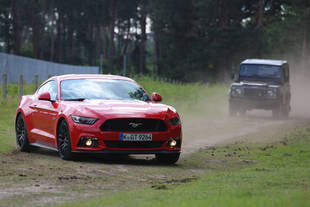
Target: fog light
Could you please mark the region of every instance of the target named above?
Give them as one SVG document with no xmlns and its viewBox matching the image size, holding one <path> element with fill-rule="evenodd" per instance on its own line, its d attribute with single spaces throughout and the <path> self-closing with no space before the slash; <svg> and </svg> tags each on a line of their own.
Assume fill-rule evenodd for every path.
<svg viewBox="0 0 310 207">
<path fill-rule="evenodd" d="M 177 145 L 177 141 L 176 140 L 172 140 L 170 143 L 170 147 L 175 147 Z"/>
<path fill-rule="evenodd" d="M 99 143 L 98 144 L 98 139 L 94 137 L 82 137 L 79 142 L 78 145 L 78 146 L 83 147 L 98 147 Z"/>
<path fill-rule="evenodd" d="M 178 137 L 174 138 L 170 138 L 167 143 L 167 146 L 172 148 L 176 147 L 180 147 L 180 138 Z"/>
<path fill-rule="evenodd" d="M 86 146 L 89 147 L 93 145 L 93 143 L 92 139 L 88 138 L 90 139 L 87 139 L 87 141 L 85 143 Z"/>
</svg>

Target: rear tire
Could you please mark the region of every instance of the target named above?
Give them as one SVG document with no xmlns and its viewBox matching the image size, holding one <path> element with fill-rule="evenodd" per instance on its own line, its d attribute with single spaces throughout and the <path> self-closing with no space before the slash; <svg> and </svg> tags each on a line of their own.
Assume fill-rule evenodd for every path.
<svg viewBox="0 0 310 207">
<path fill-rule="evenodd" d="M 58 128 L 57 136 L 58 144 L 58 152 L 60 157 L 64 160 L 71 160 L 73 157 L 73 155 L 71 151 L 71 141 L 69 129 L 67 124 L 65 120 L 63 120 L 59 123 Z"/>
<path fill-rule="evenodd" d="M 16 136 L 17 149 L 22 152 L 28 151 L 28 153 L 31 149 L 31 146 L 30 146 L 28 138 L 27 129 L 25 122 L 25 120 L 22 114 L 19 114 L 16 120 L 15 128 Z"/>
<path fill-rule="evenodd" d="M 180 156 L 180 153 L 176 153 L 174 154 L 156 154 L 156 157 L 157 161 L 163 164 L 173 164 L 177 162 Z"/>
</svg>

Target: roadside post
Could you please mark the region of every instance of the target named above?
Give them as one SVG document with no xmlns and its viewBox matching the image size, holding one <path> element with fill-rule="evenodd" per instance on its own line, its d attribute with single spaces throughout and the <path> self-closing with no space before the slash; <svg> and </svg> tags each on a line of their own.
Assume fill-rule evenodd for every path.
<svg viewBox="0 0 310 207">
<path fill-rule="evenodd" d="M 20 99 L 23 95 L 23 75 L 20 75 L 19 82 L 19 97 Z"/>
<path fill-rule="evenodd" d="M 35 92 L 38 88 L 38 80 L 39 76 L 37 75 L 36 74 L 34 78 Z"/>
<path fill-rule="evenodd" d="M 3 88 L 2 86 L 3 94 L 3 99 L 6 99 L 7 95 L 7 75 L 5 72 L 3 75 Z"/>
</svg>

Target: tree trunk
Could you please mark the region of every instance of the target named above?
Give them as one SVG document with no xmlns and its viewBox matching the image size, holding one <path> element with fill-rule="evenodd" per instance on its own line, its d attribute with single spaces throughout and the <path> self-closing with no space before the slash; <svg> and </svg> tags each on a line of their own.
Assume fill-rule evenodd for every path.
<svg viewBox="0 0 310 207">
<path fill-rule="evenodd" d="M 108 43 L 107 45 L 108 41 L 107 28 L 105 27 L 103 27 L 103 48 L 102 52 L 103 50 L 103 55 L 104 59 L 108 59 Z"/>
<path fill-rule="evenodd" d="M 50 61 L 54 61 L 54 46 L 55 48 L 54 39 L 54 25 L 55 17 L 54 8 L 54 4 L 52 3 L 50 12 L 51 20 L 51 25 L 50 34 L 51 38 L 50 47 Z M 51 1 L 54 2 L 53 0 Z"/>
<path fill-rule="evenodd" d="M 142 74 L 146 73 L 145 72 L 145 66 L 146 62 L 145 60 L 146 54 L 145 56 L 146 50 L 146 38 L 147 40 L 146 33 L 146 8 L 147 0 L 142 0 L 141 3 L 141 8 L 140 12 L 141 17 L 140 18 L 141 34 L 141 38 L 139 52 L 139 72 Z"/>
<path fill-rule="evenodd" d="M 68 32 L 67 30 L 68 40 L 68 46 L 66 51 L 67 55 L 66 56 L 68 61 L 67 62 L 72 64 L 73 62 L 74 50 L 73 46 L 74 48 L 73 39 L 73 32 L 74 34 L 73 25 L 69 22 L 68 23 L 68 27 L 67 25 Z M 73 15 L 71 10 L 69 10 L 68 13 L 68 18 L 70 22 L 70 19 L 72 19 Z"/>
<path fill-rule="evenodd" d="M 126 20 L 128 21 L 128 25 L 126 31 L 126 36 L 124 36 L 124 45 L 122 54 L 125 55 L 127 52 L 127 50 L 129 42 L 129 37 L 130 33 L 131 23 L 130 19 Z"/>
<path fill-rule="evenodd" d="M 6 14 L 4 20 L 5 18 L 4 35 L 5 47 L 5 51 L 6 53 L 10 53 L 12 48 L 11 49 L 11 44 L 10 29 L 9 14 Z"/>
<path fill-rule="evenodd" d="M 93 31 L 94 25 L 92 20 L 90 18 L 88 21 L 88 48 L 87 46 L 88 54 L 88 65 L 92 65 L 93 63 L 93 50 L 94 52 L 93 47 Z"/>
<path fill-rule="evenodd" d="M 57 27 L 57 61 L 59 62 L 63 62 L 64 58 L 63 47 L 63 17 L 61 12 L 59 11 L 58 10 L 58 14 L 59 18 L 58 16 Z"/>
<path fill-rule="evenodd" d="M 34 9 L 34 11 L 32 13 L 32 33 L 33 51 L 33 56 L 35 59 L 39 59 L 40 57 L 40 23 L 40 18 L 38 9 Z M 39 4 L 38 0 L 36 0 L 35 3 L 35 4 Z"/>
<path fill-rule="evenodd" d="M 97 59 L 100 58 L 101 48 L 101 40 L 100 36 L 101 32 L 101 27 L 98 25 L 96 25 L 95 30 L 95 34 L 96 50 L 96 54 L 95 58 Z"/>
<path fill-rule="evenodd" d="M 263 25 L 263 21 L 264 7 L 264 0 L 258 0 L 258 4 L 257 17 L 257 23 L 256 28 L 260 30 L 261 29 Z"/>
<path fill-rule="evenodd" d="M 123 41 L 122 43 L 122 37 L 120 25 L 120 21 L 118 21 L 117 26 L 118 30 L 117 37 L 117 68 L 120 69 L 122 65 L 123 61 L 123 58 L 121 56 L 122 52 L 121 48 L 122 48 Z"/>
<path fill-rule="evenodd" d="M 116 1 L 113 1 L 112 6 L 110 12 L 110 18 L 109 31 L 110 35 L 109 48 L 109 70 L 110 74 L 113 74 L 114 66 L 114 37 L 115 35 L 114 30 L 115 26 L 116 8 Z"/>
<path fill-rule="evenodd" d="M 155 59 L 156 71 L 157 75 L 161 75 L 161 71 L 160 56 L 160 45 L 158 39 L 156 37 L 156 32 L 154 35 L 154 47 Z"/>
<path fill-rule="evenodd" d="M 226 28 L 228 26 L 229 22 L 228 11 L 229 11 L 228 0 L 222 0 L 221 3 L 221 7 L 220 5 L 221 10 L 220 12 L 221 14 L 220 25 L 222 28 Z"/>
<path fill-rule="evenodd" d="M 11 12 L 13 24 L 13 48 L 14 54 L 19 55 L 20 55 L 20 53 L 22 42 L 22 28 L 19 13 L 19 9 L 18 9 L 16 0 L 12 0 Z"/>
</svg>

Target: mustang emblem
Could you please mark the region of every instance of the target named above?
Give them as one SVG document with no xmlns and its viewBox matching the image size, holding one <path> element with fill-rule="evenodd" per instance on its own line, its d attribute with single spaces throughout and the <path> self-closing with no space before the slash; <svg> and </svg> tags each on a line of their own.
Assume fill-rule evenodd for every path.
<svg viewBox="0 0 310 207">
<path fill-rule="evenodd" d="M 130 122 L 129 125 L 134 128 L 138 128 L 136 127 L 143 125 L 142 123 L 138 123 Z"/>
</svg>

